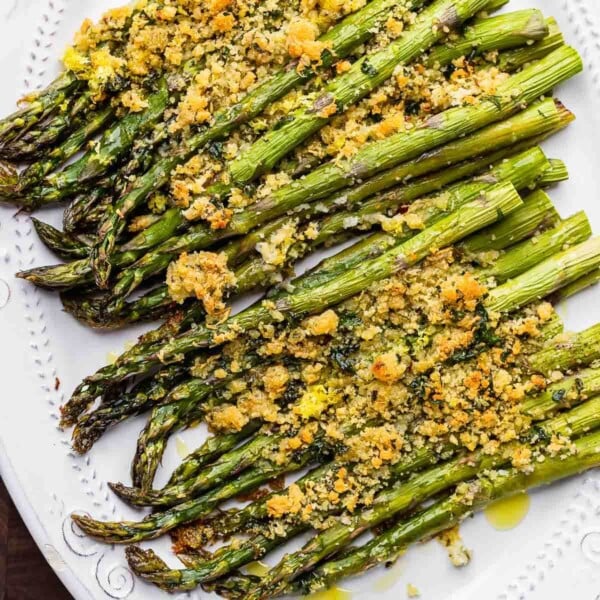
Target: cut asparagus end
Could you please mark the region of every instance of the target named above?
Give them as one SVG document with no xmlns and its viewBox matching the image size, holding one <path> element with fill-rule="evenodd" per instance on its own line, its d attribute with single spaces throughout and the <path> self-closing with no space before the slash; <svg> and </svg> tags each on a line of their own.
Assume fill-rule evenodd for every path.
<svg viewBox="0 0 600 600">
<path fill-rule="evenodd" d="M 508 310 L 516 310 L 531 302 L 544 297 L 600 267 L 600 238 L 596 237 L 555 255 L 490 292 L 486 304 L 488 309 L 494 312 L 504 312 Z"/>
<path fill-rule="evenodd" d="M 549 31 L 547 37 L 531 46 L 509 50 L 500 53 L 497 64 L 499 69 L 506 72 L 513 72 L 530 63 L 536 60 L 540 60 L 565 44 L 564 37 L 555 19 L 551 17 L 546 20 Z"/>
<path fill-rule="evenodd" d="M 433 48 L 428 57 L 426 63 L 430 67 L 445 66 L 455 59 L 475 52 L 482 54 L 491 50 L 504 50 L 525 45 L 533 40 L 540 40 L 546 37 L 549 31 L 541 11 L 534 9 L 526 9 L 475 21 L 474 25 L 467 28 L 464 35 L 456 42 L 442 44 Z"/>
<path fill-rule="evenodd" d="M 544 260 L 568 246 L 572 246 L 585 241 L 592 235 L 591 226 L 586 214 L 582 211 L 561 222 L 553 228 L 546 231 L 509 249 L 482 273 L 482 277 L 491 277 L 500 282 L 516 277 L 537 265 Z M 547 296 L 554 290 L 550 290 L 539 297 Z M 562 286 L 558 281 L 557 286 Z"/>
</svg>

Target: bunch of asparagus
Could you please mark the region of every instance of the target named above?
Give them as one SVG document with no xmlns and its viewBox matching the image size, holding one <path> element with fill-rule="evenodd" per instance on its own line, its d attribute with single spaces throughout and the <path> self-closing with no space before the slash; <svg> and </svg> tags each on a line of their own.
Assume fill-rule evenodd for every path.
<svg viewBox="0 0 600 600">
<path fill-rule="evenodd" d="M 19 111 L 0 122 L 1 198 L 29 210 L 64 202 L 64 232 L 34 218 L 41 241 L 67 263 L 23 271 L 19 276 L 41 287 L 60 291 L 65 310 L 92 327 L 120 327 L 143 320 L 164 320 L 115 361 L 83 380 L 62 410 L 62 426 L 74 426 L 73 448 L 85 453 L 108 429 L 139 413 L 150 413 L 132 464 L 132 486 L 111 483 L 112 490 L 132 505 L 157 509 L 141 521 L 104 523 L 85 516 L 73 516 L 84 532 L 110 543 L 132 543 L 172 532 L 184 570 L 171 569 L 152 552 L 130 545 L 126 555 L 137 575 L 169 591 L 190 590 L 200 585 L 230 598 L 262 598 L 321 589 L 344 577 L 396 559 L 409 544 L 440 532 L 496 499 L 599 465 L 600 327 L 565 335 L 555 314 L 510 367 L 522 378 L 544 381 L 518 402 L 518 414 L 530 425 L 518 439 L 502 441 L 493 453 L 467 446 L 451 435 L 415 444 L 428 394 L 427 377 L 416 371 L 414 356 L 403 382 L 407 406 L 419 407 L 412 423 L 399 411 L 385 416 L 370 413 L 358 422 L 336 422 L 342 436 L 336 444 L 324 432 L 340 398 L 360 379 L 353 365 L 373 359 L 349 324 L 337 335 L 321 334 L 319 367 L 330 379 L 344 381 L 343 391 L 299 426 L 293 415 L 302 414 L 310 387 L 302 377 L 310 361 L 287 350 L 274 356 L 264 352 L 266 329 L 288 338 L 305 326 L 306 318 L 331 309 L 342 315 L 387 281 L 406 283 L 428 258 L 446 249 L 486 292 L 473 313 L 473 337 L 466 346 L 441 359 L 431 345 L 449 326 L 431 324 L 414 335 L 433 355 L 427 374 L 458 364 L 470 365 L 503 346 L 501 337 L 491 324 L 523 320 L 543 299 L 555 304 L 600 280 L 600 247 L 583 212 L 562 220 L 543 189 L 568 178 L 565 164 L 546 157 L 539 143 L 570 124 L 574 116 L 550 93 L 583 68 L 578 53 L 566 45 L 555 21 L 534 9 L 489 16 L 506 3 L 501 0 L 409 0 L 401 8 L 412 16 L 398 38 L 377 40 L 399 10 L 395 0 L 372 0 L 313 40 L 324 50 L 310 65 L 296 58 L 258 83 L 240 100 L 212 115 L 209 123 L 168 139 L 173 107 L 209 59 L 185 61 L 176 76 L 149 78 L 150 93 L 143 111 L 121 114 L 110 99 L 132 84 L 124 78 L 110 83 L 99 102 L 87 82 L 67 71 Z M 409 126 L 326 162 L 321 154 L 302 161 L 302 149 L 337 119 L 381 92 L 402 66 L 438 70 L 451 82 L 456 71 L 502 75 L 493 91 L 449 107 L 415 109 L 401 89 L 398 102 Z M 312 518 L 275 515 L 270 508 L 277 497 L 306 492 L 353 465 L 348 456 L 350 439 L 384 423 L 415 442 L 376 477 L 369 502 L 313 506 Z M 278 398 L 280 420 L 257 415 L 207 438 L 174 472 L 163 490 L 152 487 L 169 436 L 236 403 L 232 389 L 256 386 L 274 366 L 285 368 L 292 378 Z M 214 322 L 198 298 L 175 303 L 163 275 L 181 254 L 209 250 L 222 256 L 232 274 L 229 297 L 262 288 L 266 296 L 243 311 Z M 220 226 L 188 218 L 186 210 L 173 201 L 152 214 L 152 202 L 167 191 L 188 160 L 215 156 L 222 162 L 220 174 L 201 192 L 229 215 Z M 315 526 L 319 533 L 260 578 L 237 571 Z M 355 240 L 301 276 L 293 278 L 293 264 L 317 249 Z M 260 249 L 286 231 L 291 233 L 281 259 L 270 261 Z M 232 161 L 223 159 L 222 147 L 242 130 L 250 141 Z M 297 96 L 294 109 L 272 123 L 266 114 L 289 93 Z M 312 424 L 316 432 L 283 458 L 275 453 Z M 522 468 L 510 458 L 524 448 L 545 458 Z M 244 507 L 223 512 L 220 505 L 247 493 L 259 495 Z M 132 24 L 126 19 L 118 36 L 106 42 L 117 55 Z M 208 554 L 204 544 L 240 534 L 249 535 Z M 390 353 L 409 358 L 412 350 L 388 338 Z M 280 488 L 283 476 L 309 469 L 293 486 Z M 372 540 L 358 547 L 346 547 L 367 529 L 375 532 Z M 231 199 L 241 188 L 251 201 L 239 209 Z M 567 450 L 546 454 L 549 439 L 563 442 Z M 273 175 L 286 181 L 281 187 L 262 193 Z M 146 227 L 130 234 L 130 224 L 142 221 Z M 267 130 L 255 125 L 262 114 Z M 95 138 L 94 146 L 75 158 Z"/>
</svg>

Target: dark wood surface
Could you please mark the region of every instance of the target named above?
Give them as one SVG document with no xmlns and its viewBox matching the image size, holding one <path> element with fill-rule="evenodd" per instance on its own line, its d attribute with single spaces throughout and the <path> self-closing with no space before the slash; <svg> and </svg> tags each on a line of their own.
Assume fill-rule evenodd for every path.
<svg viewBox="0 0 600 600">
<path fill-rule="evenodd" d="M 44 558 L 25 526 L 11 500 L 2 481 L 0 479 L 0 600 L 71 600 L 71 596 L 63 586 Z"/>
</svg>

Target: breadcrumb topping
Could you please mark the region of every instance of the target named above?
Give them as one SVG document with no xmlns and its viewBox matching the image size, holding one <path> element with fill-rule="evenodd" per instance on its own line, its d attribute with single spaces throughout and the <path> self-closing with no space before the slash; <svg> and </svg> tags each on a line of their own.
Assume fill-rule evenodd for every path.
<svg viewBox="0 0 600 600">
<path fill-rule="evenodd" d="M 226 292 L 235 285 L 236 281 L 233 273 L 228 269 L 226 256 L 220 253 L 204 252 L 197 252 L 192 254 L 182 253 L 177 260 L 170 264 L 167 273 L 167 284 L 170 296 L 175 302 L 182 303 L 189 298 L 195 298 L 201 301 L 208 315 L 212 317 L 225 318 L 229 312 L 223 299 Z"/>
</svg>

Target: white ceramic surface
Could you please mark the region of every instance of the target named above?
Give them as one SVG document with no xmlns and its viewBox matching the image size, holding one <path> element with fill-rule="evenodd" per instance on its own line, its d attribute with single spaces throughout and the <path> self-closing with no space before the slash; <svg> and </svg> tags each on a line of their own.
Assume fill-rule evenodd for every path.
<svg viewBox="0 0 600 600">
<path fill-rule="evenodd" d="M 102 518 L 140 517 L 110 494 L 105 481 L 128 481 L 128 468 L 142 420 L 137 419 L 111 432 L 85 457 L 74 456 L 69 447 L 69 434 L 57 429 L 58 408 L 79 380 L 106 361 L 108 352 L 118 351 L 140 331 L 104 334 L 85 329 L 61 311 L 58 297 L 38 291 L 12 277 L 16 270 L 55 261 L 36 238 L 28 218 L 4 207 L 0 208 L 0 346 L 2 385 L 0 404 L 0 471 L 19 509 L 46 558 L 77 600 L 121 598 L 152 600 L 163 595 L 155 589 L 133 579 L 124 559 L 122 548 L 96 544 L 73 529 L 67 516 L 73 511 L 85 511 Z M 393 569 L 393 576 L 381 569 L 342 585 L 357 598 L 405 598 L 407 582 L 416 585 L 425 600 L 476 600 L 496 598 L 506 600 L 600 599 L 600 473 L 594 472 L 532 494 L 532 506 L 525 520 L 511 532 L 497 532 L 479 515 L 462 526 L 463 538 L 475 555 L 469 567 L 459 570 L 451 567 L 440 544 L 431 543 L 412 549 Z M 572 179 L 551 193 L 563 216 L 582 208 L 588 211 L 596 232 L 600 233 L 600 6 L 598 0 L 513 0 L 509 7 L 537 6 L 557 17 L 569 41 L 583 53 L 586 73 L 559 89 L 558 96 L 580 117 L 572 127 L 547 143 L 548 154 L 567 160 Z M 116 0 L 0 0 L 0 115 L 11 111 L 18 96 L 49 81 L 57 68 L 60 54 L 83 17 L 97 17 Z M 600 288 L 580 295 L 560 310 L 571 328 L 582 328 L 600 320 Z M 175 439 L 168 450 L 159 479 L 178 461 Z M 178 436 L 192 448 L 199 442 L 204 432 L 199 428 Z M 59 222 L 60 211 L 47 211 L 42 217 Z M 169 556 L 166 540 L 155 544 L 164 556 Z M 197 591 L 190 596 L 196 598 L 207 596 Z"/>
</svg>

